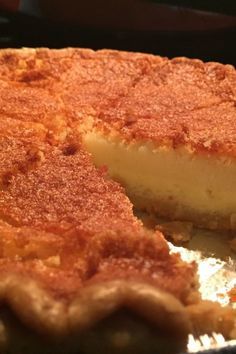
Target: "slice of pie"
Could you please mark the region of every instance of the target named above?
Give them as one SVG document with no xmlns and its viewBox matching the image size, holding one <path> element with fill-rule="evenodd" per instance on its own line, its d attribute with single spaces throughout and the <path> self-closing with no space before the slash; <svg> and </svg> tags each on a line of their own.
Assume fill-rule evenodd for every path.
<svg viewBox="0 0 236 354">
<path fill-rule="evenodd" d="M 133 207 L 120 184 L 110 179 L 106 170 L 122 182 L 138 205 L 147 209 L 154 209 L 162 215 L 192 220 L 199 213 L 183 214 L 185 206 L 179 198 L 179 214 L 174 214 L 172 199 L 163 200 L 150 187 L 149 166 L 155 176 L 155 188 L 166 191 L 159 176 L 169 170 L 174 187 L 179 166 L 192 154 L 191 164 L 215 162 L 208 168 L 221 167 L 224 161 L 219 157 L 225 147 L 230 157 L 232 151 L 226 143 L 212 150 L 209 146 L 204 148 L 190 139 L 188 144 L 177 134 L 176 119 L 189 113 L 186 122 L 190 125 L 195 123 L 189 117 L 199 112 L 199 122 L 204 110 L 224 109 L 230 121 L 229 105 L 233 113 L 231 93 L 224 88 L 234 82 L 232 68 L 221 69 L 230 72 L 220 91 L 217 85 L 210 91 L 211 80 L 219 80 L 209 73 L 209 84 L 196 79 L 191 90 L 202 90 L 202 95 L 194 93 L 195 101 L 174 82 L 181 84 L 179 76 L 186 74 L 186 88 L 201 65 L 203 77 L 207 77 L 204 65 L 194 61 L 182 60 L 172 62 L 155 56 L 107 51 L 94 52 L 89 50 L 67 49 L 59 51 L 25 49 L 1 51 L 0 56 L 0 297 L 2 306 L 0 313 L 0 353 L 92 353 L 100 347 L 102 353 L 172 353 L 185 346 L 188 333 L 220 332 L 229 337 L 233 335 L 235 327 L 233 310 L 202 301 L 197 289 L 196 265 L 183 262 L 178 255 L 171 254 L 162 233 L 147 230 L 133 214 Z M 220 220 L 229 221 L 229 214 L 207 213 L 200 214 L 212 223 Z M 158 106 L 168 120 L 164 129 L 164 115 L 157 116 Z M 226 189 L 224 203 L 232 203 Z M 155 82 L 160 75 L 160 87 L 157 91 Z M 102 167 L 95 168 L 92 158 Z M 166 154 L 161 167 L 161 153 Z M 180 151 L 179 164 L 174 162 Z M 229 163 L 225 171 L 233 171 Z M 195 198 L 194 192 L 188 200 Z"/>
<path fill-rule="evenodd" d="M 92 330 L 97 341 L 95 326 L 112 316 L 122 323 L 126 317 L 130 328 L 137 322 L 135 318 L 141 318 L 147 325 L 140 329 L 156 346 L 153 335 L 159 332 L 174 336 L 181 344 L 185 342 L 187 333 L 191 330 L 191 321 L 186 308 L 188 304 L 196 302 L 196 290 L 195 265 L 183 263 L 178 256 L 170 255 L 166 242 L 161 234 L 145 231 L 140 221 L 133 216 L 131 204 L 120 186 L 115 182 L 109 180 L 104 169 L 97 169 L 92 165 L 90 157 L 81 146 L 79 136 L 67 136 L 63 142 L 51 143 L 51 137 L 39 123 L 26 123 L 8 118 L 1 122 L 0 141 L 1 146 L 0 161 L 1 184 L 0 195 L 0 293 L 1 299 L 22 323 L 42 335 L 63 338 L 68 342 L 68 337 Z M 130 350 L 129 328 L 125 330 L 118 326 L 110 336 L 116 349 L 116 336 L 119 345 L 123 346 L 118 330 L 125 332 L 127 349 Z M 9 316 L 5 319 L 5 305 L 2 320 L 3 328 L 3 345 L 15 332 L 8 326 Z M 17 353 L 29 352 L 26 337 L 21 344 L 22 348 Z M 81 349 L 81 339 L 72 351 Z M 10 350 L 14 349 L 16 340 L 12 339 Z M 103 328 L 97 330 L 105 336 Z M 16 330 L 16 338 L 21 337 Z M 39 346 L 41 352 L 46 349 Z"/>
<path fill-rule="evenodd" d="M 106 51 L 77 53 L 77 61 L 67 76 L 66 87 L 63 93 L 64 102 L 73 113 L 74 121 L 79 120 L 79 128 L 82 132 L 85 146 L 92 154 L 95 164 L 108 166 L 110 175 L 121 183 L 136 206 L 173 220 L 192 221 L 195 225 L 215 229 L 236 229 L 236 188 L 235 181 L 236 131 L 235 127 L 236 113 L 236 71 L 232 66 L 215 63 L 204 63 L 198 60 L 178 58 L 172 60 L 152 56 Z M 83 123 L 81 126 L 80 111 L 84 111 Z M 91 62 L 97 62 L 93 68 Z"/>
</svg>

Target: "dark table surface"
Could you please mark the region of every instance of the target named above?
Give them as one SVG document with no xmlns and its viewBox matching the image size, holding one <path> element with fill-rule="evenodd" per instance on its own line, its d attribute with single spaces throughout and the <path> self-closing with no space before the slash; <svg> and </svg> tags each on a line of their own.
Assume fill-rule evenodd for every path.
<svg viewBox="0 0 236 354">
<path fill-rule="evenodd" d="M 13 14 L 0 12 L 0 48 L 13 47 L 39 47 L 44 46 L 58 48 L 69 46 L 89 47 L 94 49 L 105 48 L 124 50 L 147 52 L 169 57 L 182 56 L 201 59 L 205 61 L 217 61 L 236 65 L 236 25 L 234 26 L 204 30 L 182 30 L 177 31 L 169 30 L 126 30 L 103 28 L 99 28 L 88 26 L 79 26 L 79 24 L 65 24 L 20 14 Z"/>
</svg>

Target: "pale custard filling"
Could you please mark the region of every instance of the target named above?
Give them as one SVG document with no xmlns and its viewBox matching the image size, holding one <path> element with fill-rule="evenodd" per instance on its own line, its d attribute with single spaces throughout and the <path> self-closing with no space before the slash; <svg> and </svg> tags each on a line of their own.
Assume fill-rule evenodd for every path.
<svg viewBox="0 0 236 354">
<path fill-rule="evenodd" d="M 84 133 L 84 142 L 87 149 L 92 155 L 94 162 L 97 166 L 106 165 L 111 176 L 121 182 L 124 186 L 128 194 L 131 198 L 148 201 L 149 200 L 159 203 L 163 201 L 166 206 L 176 203 L 176 208 L 190 209 L 195 213 L 202 215 L 220 215 L 220 217 L 229 218 L 230 228 L 236 228 L 231 224 L 236 224 L 236 162 L 231 160 L 204 155 L 196 154 L 185 148 L 174 149 L 162 147 L 163 148 L 155 148 L 150 144 L 144 144 L 132 143 L 128 144 L 117 138 L 112 138 L 104 135 L 94 130 L 89 132 Z"/>
</svg>

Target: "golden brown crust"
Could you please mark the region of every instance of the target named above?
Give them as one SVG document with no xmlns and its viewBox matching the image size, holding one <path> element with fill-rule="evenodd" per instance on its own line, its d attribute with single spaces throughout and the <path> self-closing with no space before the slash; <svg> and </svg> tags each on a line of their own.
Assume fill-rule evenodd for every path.
<svg viewBox="0 0 236 354">
<path fill-rule="evenodd" d="M 74 333 L 84 331 L 89 329 L 101 320 L 122 308 L 128 308 L 139 314 L 143 318 L 147 320 L 165 333 L 171 334 L 175 337 L 185 338 L 187 334 L 191 331 L 191 324 L 186 310 L 182 304 L 173 296 L 157 288 L 141 282 L 128 282 L 125 280 L 120 280 L 96 284 L 85 287 L 77 294 L 69 304 L 54 300 L 49 294 L 39 287 L 36 282 L 27 278 L 12 275 L 1 279 L 0 296 L 1 301 L 7 303 L 10 307 L 24 323 L 40 333 L 49 335 L 58 339 L 59 335 L 65 337 Z"/>
<path fill-rule="evenodd" d="M 236 131 L 233 127 L 236 115 L 236 72 L 232 66 L 215 63 L 204 63 L 199 60 L 192 60 L 185 58 L 178 58 L 170 60 L 152 56 L 140 56 L 130 53 L 125 55 L 115 52 L 113 56 L 107 51 L 93 54 L 93 59 L 96 64 L 96 68 L 91 68 L 87 63 L 88 59 L 80 58 L 73 67 L 67 82 L 67 91 L 63 93 L 63 100 L 74 112 L 74 119 L 78 118 L 75 112 L 83 108 L 87 114 L 93 115 L 96 120 L 95 124 L 98 129 L 115 134 L 128 141 L 151 141 L 157 146 L 165 145 L 174 148 L 184 145 L 188 146 L 196 152 L 203 152 L 235 156 L 236 151 L 235 144 Z M 81 65 L 85 69 L 83 76 L 78 74 Z M 104 65 L 103 55 L 106 55 L 106 61 Z M 76 93 L 75 97 L 72 92 Z"/>
<path fill-rule="evenodd" d="M 115 131 L 127 140 L 149 140 L 159 146 L 163 144 L 175 148 L 182 145 L 187 145 L 195 151 L 235 156 L 236 152 L 234 123 L 236 112 L 236 72 L 232 66 L 212 62 L 206 63 L 196 59 L 178 58 L 170 60 L 153 55 L 105 50 L 95 52 L 87 49 L 75 49 L 51 50 L 41 49 L 5 50 L 1 52 L 1 85 L 1 96 L 5 103 L 0 105 L 2 113 L 11 114 L 25 120 L 29 120 L 29 113 L 39 111 L 37 118 L 32 114 L 31 120 L 37 120 L 46 123 L 52 120 L 52 115 L 62 115 L 67 112 L 66 121 L 70 124 L 84 118 L 88 115 L 95 116 L 99 129 Z M 20 102 L 13 105 L 12 100 L 16 101 L 18 96 L 24 99 L 24 110 L 19 110 Z"/>
<path fill-rule="evenodd" d="M 3 297 L 23 320 L 43 331 L 52 330 L 58 319 L 53 317 L 57 308 L 62 309 L 58 315 L 63 317 L 77 296 L 84 293 L 85 289 L 106 289 L 114 279 L 118 281 L 115 292 L 114 308 L 125 306 L 127 299 L 136 298 L 136 284 L 142 284 L 142 292 L 152 288 L 157 295 L 161 292 L 168 293 L 177 303 L 188 304 L 196 292 L 195 265 L 183 263 L 178 256 L 170 255 L 166 242 L 161 234 L 145 231 L 141 223 L 133 216 L 132 207 L 122 188 L 115 182 L 108 179 L 105 168 L 98 170 L 93 166 L 89 155 L 82 149 L 79 136 L 70 134 L 61 141 L 48 139 L 48 128 L 39 123 L 19 121 L 9 118 L 4 121 L 0 135 L 1 148 L 0 171 L 1 180 L 0 197 L 0 214 L 1 218 L 0 231 L 0 274 Z M 44 316 L 52 316 L 51 320 L 43 327 Z M 158 301 L 160 307 L 158 311 L 170 311 L 163 308 L 161 297 Z M 64 322 L 62 331 L 67 332 L 68 323 Z M 119 289 L 127 282 L 133 285 L 124 285 L 124 295 Z M 27 302 L 27 306 L 23 312 L 20 304 Z M 48 300 L 39 301 L 38 297 L 44 298 L 47 294 Z M 32 288 L 35 293 L 28 295 Z M 138 307 L 134 306 L 134 311 L 138 312 Z M 83 327 L 83 322 L 75 328 Z M 102 314 L 106 315 L 105 305 Z M 61 321 L 55 327 L 56 332 Z M 143 297 L 148 301 L 148 294 Z"/>
<path fill-rule="evenodd" d="M 198 62 L 191 61 L 183 59 L 179 62 L 171 61 L 154 69 L 148 75 L 143 75 L 135 85 L 129 89 L 129 93 L 120 99 L 114 106 L 110 106 L 99 113 L 99 118 L 95 124 L 97 129 L 117 135 L 128 141 L 151 142 L 158 146 L 166 146 L 174 149 L 184 145 L 199 153 L 204 152 L 228 156 L 235 156 L 235 141 L 236 133 L 234 127 L 234 123 L 236 115 L 235 97 L 236 74 L 234 69 L 215 64 L 205 64 Z M 217 80 L 217 69 L 223 75 Z"/>
<path fill-rule="evenodd" d="M 165 242 L 161 234 L 154 234 L 143 231 L 116 233 L 114 229 L 103 234 L 95 233 L 92 238 L 84 237 L 83 233 L 58 235 L 46 233 L 29 227 L 14 227 L 2 222 L 0 229 L 1 238 L 0 249 L 0 297 L 26 325 L 50 336 L 66 336 L 72 331 L 83 331 L 90 327 L 100 320 L 121 308 L 128 308 L 145 318 L 163 331 L 183 337 L 190 331 L 190 324 L 184 304 L 194 301 L 196 283 L 195 278 L 195 264 L 184 264 L 177 256 L 170 256 Z M 163 327 L 162 320 L 167 317 L 171 318 Z"/>
<path fill-rule="evenodd" d="M 164 290 L 172 294 L 185 304 L 191 302 L 196 290 L 195 265 L 183 263 L 177 255 L 169 255 L 167 246 L 160 233 L 153 234 L 138 230 L 130 235 L 130 230 L 121 234 L 116 234 L 116 229 L 98 234 L 94 230 L 94 235 L 89 237 L 80 231 L 73 235 L 69 234 L 63 235 L 48 233 L 27 227 L 13 227 L 3 222 L 0 227 L 1 234 L 0 251 L 0 275 L 6 277 L 9 273 L 37 280 L 55 299 L 60 299 L 67 302 L 72 300 L 78 291 L 88 285 L 109 282 L 115 279 L 142 282 Z"/>
<path fill-rule="evenodd" d="M 0 204 L 0 215 L 3 220 L 11 220 L 11 224 L 30 226 L 51 232 L 62 233 L 70 231 L 71 235 L 76 230 L 86 234 L 91 234 L 109 229 L 121 230 L 125 225 L 132 230 L 140 229 L 141 225 L 132 215 L 132 206 L 122 189 L 117 183 L 108 180 L 105 169 L 96 169 L 92 164 L 88 155 L 80 146 L 79 137 L 72 139 L 68 138 L 62 145 L 55 146 L 35 140 L 33 135 L 31 141 L 9 136 L 0 136 L 2 145 L 0 166 L 2 185 Z"/>
</svg>

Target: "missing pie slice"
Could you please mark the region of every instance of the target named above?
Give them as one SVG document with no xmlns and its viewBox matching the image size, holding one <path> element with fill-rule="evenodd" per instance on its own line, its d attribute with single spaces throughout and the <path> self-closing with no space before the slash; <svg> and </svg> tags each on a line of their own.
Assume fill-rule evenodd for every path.
<svg viewBox="0 0 236 354">
<path fill-rule="evenodd" d="M 185 346 L 188 333 L 219 331 L 230 337 L 235 327 L 233 310 L 206 303 L 200 299 L 196 274 L 196 265 L 183 262 L 178 255 L 170 254 L 167 243 L 161 233 L 146 230 L 142 224 L 133 214 L 132 205 L 120 184 L 110 179 L 106 167 L 95 167 L 87 150 L 91 150 L 98 166 L 107 164 L 109 172 L 127 185 L 123 172 L 139 168 L 140 181 L 144 180 L 142 175 L 148 168 L 141 165 L 138 157 L 143 148 L 136 149 L 133 121 L 124 124 L 123 113 L 136 88 L 140 91 L 140 105 L 146 92 L 141 81 L 151 76 L 152 70 L 163 69 L 169 62 L 165 59 L 148 55 L 71 49 L 59 50 L 2 50 L 0 60 L 0 228 L 0 297 L 2 306 L 0 312 L 1 328 L 0 339 L 1 353 L 91 353 L 99 347 L 101 353 L 129 353 L 174 352 Z M 150 202 L 150 195 L 167 210 L 169 206 L 165 202 L 161 203 L 152 191 L 140 183 L 139 187 L 147 197 L 145 203 Z M 139 100 L 132 103 L 133 109 L 137 109 L 150 124 L 150 133 L 159 131 L 151 128 L 154 123 L 136 106 Z M 209 94 L 209 105 L 218 103 L 218 92 Z M 122 155 L 123 148 L 132 150 L 132 158 Z M 152 146 L 148 137 L 143 135 L 142 141 Z M 121 175 L 113 171 L 113 164 L 121 171 Z M 119 159 L 117 153 L 117 145 L 122 146 Z M 189 100 L 183 95 L 182 99 L 178 94 L 176 100 Z M 116 122 L 108 117 L 117 115 Z M 147 102 L 147 110 L 154 106 Z M 129 133 L 133 136 L 131 144 Z M 107 145 L 101 145 L 106 139 Z M 208 317 L 202 322 L 207 312 Z M 99 160 L 102 155 L 105 161 Z"/>
</svg>

